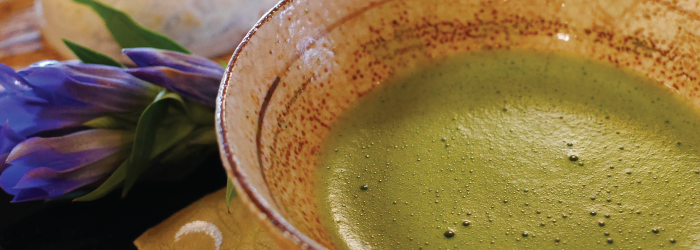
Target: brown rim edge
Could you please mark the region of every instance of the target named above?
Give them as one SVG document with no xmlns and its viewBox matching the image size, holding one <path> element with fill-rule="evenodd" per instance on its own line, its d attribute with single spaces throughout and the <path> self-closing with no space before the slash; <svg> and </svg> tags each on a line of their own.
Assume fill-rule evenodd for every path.
<svg viewBox="0 0 700 250">
<path fill-rule="evenodd" d="M 234 52 L 225 71 L 224 76 L 220 84 L 216 102 L 216 120 L 217 138 L 222 160 L 227 171 L 228 177 L 232 179 L 239 192 L 254 204 L 255 212 L 264 214 L 270 221 L 264 221 L 259 215 L 258 218 L 264 223 L 269 223 L 281 231 L 281 237 L 286 238 L 289 242 L 302 248 L 317 249 L 327 249 L 308 237 L 293 226 L 277 212 L 269 208 L 267 202 L 258 194 L 253 191 L 253 188 L 240 170 L 233 154 L 228 147 L 229 143 L 224 136 L 227 132 L 224 126 L 225 120 L 223 114 L 226 102 L 224 95 L 228 88 L 232 70 L 241 52 L 258 29 L 270 19 L 277 12 L 287 7 L 294 0 L 282 0 L 262 17 L 245 36 Z"/>
</svg>

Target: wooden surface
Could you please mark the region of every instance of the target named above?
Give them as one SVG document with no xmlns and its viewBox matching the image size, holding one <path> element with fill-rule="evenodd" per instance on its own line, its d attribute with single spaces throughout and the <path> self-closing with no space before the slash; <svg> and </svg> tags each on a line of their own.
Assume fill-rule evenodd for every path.
<svg viewBox="0 0 700 250">
<path fill-rule="evenodd" d="M 0 63 L 6 64 L 15 68 L 20 68 L 28 65 L 36 61 L 49 59 L 58 60 L 64 59 L 63 57 L 44 42 L 41 36 L 40 25 L 40 14 L 34 6 L 34 1 L 30 0 L 0 0 Z"/>
</svg>

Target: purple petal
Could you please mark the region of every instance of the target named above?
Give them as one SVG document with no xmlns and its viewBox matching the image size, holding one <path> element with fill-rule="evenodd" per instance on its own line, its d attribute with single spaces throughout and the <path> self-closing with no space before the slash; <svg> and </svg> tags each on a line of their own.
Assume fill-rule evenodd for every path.
<svg viewBox="0 0 700 250">
<path fill-rule="evenodd" d="M 178 93 L 184 97 L 210 106 L 214 106 L 219 84 L 225 70 L 217 63 L 203 57 L 176 52 L 149 48 L 133 48 L 131 49 L 123 49 L 122 52 L 135 62 L 140 68 L 127 69 L 127 71 L 138 78 L 142 79 L 157 85 L 165 87 Z"/>
<path fill-rule="evenodd" d="M 152 85 L 128 74 L 122 68 L 102 65 L 86 64 L 71 61 L 62 63 L 53 61 L 47 61 L 35 64 L 18 72 L 33 88 L 37 95 L 55 105 L 78 107 L 99 107 L 105 112 L 129 112 L 143 108 L 150 103 L 159 90 Z"/>
<path fill-rule="evenodd" d="M 25 190 L 40 189 L 45 191 L 46 195 L 42 197 L 38 198 L 32 198 L 35 199 L 56 198 L 61 196 L 76 189 L 95 182 L 106 177 L 106 174 L 101 176 L 95 176 L 87 178 L 79 179 L 72 179 L 64 180 L 58 179 L 43 186 L 23 189 L 20 190 Z M 29 200 L 29 199 L 21 199 L 14 198 L 13 202 Z"/>
<path fill-rule="evenodd" d="M 44 167 L 38 167 L 40 168 L 35 168 L 26 172 L 13 188 L 14 189 L 23 189 L 46 186 L 51 183 L 52 180 L 57 178 L 60 174 L 60 171 L 56 171 L 50 168 Z"/>
<path fill-rule="evenodd" d="M 99 129 L 94 129 L 75 133 L 66 136 L 49 138 L 31 138 L 17 145 L 7 158 L 8 167 L 0 174 L 0 187 L 10 194 L 17 195 L 20 191 L 29 188 L 41 188 L 50 197 L 55 197 L 104 177 L 118 166 L 118 162 L 127 157 L 119 153 L 123 145 L 130 143 L 133 139 L 133 133 L 126 131 Z"/>
<path fill-rule="evenodd" d="M 20 189 L 17 196 L 23 195 L 23 190 L 34 190 L 35 196 L 27 195 L 20 197 L 15 197 L 14 202 L 58 197 L 79 188 L 105 178 L 115 170 L 128 156 L 127 151 L 121 151 L 81 168 L 58 171 L 51 168 L 43 167 L 37 168 L 27 171 L 14 187 L 14 189 Z M 41 190 L 41 192 L 35 189 Z"/>
<path fill-rule="evenodd" d="M 140 67 L 161 66 L 174 69 L 185 72 L 211 76 L 220 79 L 224 73 L 224 69 L 219 64 L 204 57 L 190 54 L 186 54 L 172 51 L 149 48 L 130 48 L 128 49 L 123 49 L 122 53 L 128 56 L 134 63 Z"/>
<path fill-rule="evenodd" d="M 7 155 L 8 157 L 9 153 L 5 154 L 0 154 L 0 173 L 2 173 L 8 166 L 9 168 L 9 164 L 6 163 Z"/>
<path fill-rule="evenodd" d="M 71 181 L 63 182 L 52 188 L 35 188 L 23 189 L 18 192 L 15 196 L 11 202 L 13 203 L 20 202 L 35 200 L 40 200 L 59 197 L 67 193 L 85 185 L 99 180 L 99 178 L 94 178 L 96 179 L 89 180 Z"/>
<path fill-rule="evenodd" d="M 144 80 L 166 88 L 176 92 L 185 98 L 213 107 L 215 105 L 215 101 L 218 91 L 219 85 L 222 75 L 215 76 L 186 72 L 175 69 L 159 66 L 154 67 L 148 67 L 129 69 L 126 71 L 137 77 Z"/>
<path fill-rule="evenodd" d="M 8 166 L 0 175 L 0 187 L 7 193 L 13 195 L 17 195 L 20 189 L 12 189 L 17 183 L 23 177 L 26 172 L 32 169 L 32 167 L 24 166 Z"/>
<path fill-rule="evenodd" d="M 81 126 L 85 122 L 110 112 L 131 112 L 140 110 L 150 103 L 157 93 L 158 87 L 130 75 L 121 68 L 98 65 L 91 65 L 74 62 L 41 61 L 32 65 L 25 69 L 15 73 L 10 67 L 0 67 L 0 80 L 3 85 L 7 85 L 15 91 L 0 91 L 0 121 L 9 121 L 10 126 L 21 135 L 30 136 L 43 131 Z M 20 84 L 9 84 L 13 81 Z"/>
<path fill-rule="evenodd" d="M 25 189 L 21 190 L 16 194 L 11 202 L 13 203 L 34 200 L 40 200 L 50 198 L 47 192 L 41 189 L 37 188 L 34 188 L 30 189 Z"/>
<path fill-rule="evenodd" d="M 6 164 L 6 160 L 10 152 L 17 144 L 26 139 L 26 138 L 18 134 L 8 126 L 7 120 L 0 131 L 0 174 L 10 165 Z"/>
<path fill-rule="evenodd" d="M 32 90 L 31 88 L 24 79 L 17 74 L 14 69 L 4 64 L 0 64 L 0 85 L 7 90 L 16 93 L 20 93 Z"/>
<path fill-rule="evenodd" d="M 82 180 L 93 180 L 105 177 L 115 170 L 128 156 L 125 151 L 120 151 L 93 163 L 81 167 L 59 171 L 46 167 L 41 167 L 30 170 L 23 176 L 13 188 L 18 189 L 22 189 L 38 187 L 51 188 L 55 188 L 58 184 L 66 182 L 72 182 Z M 91 181 L 84 183 L 87 184 L 93 181 Z M 63 190 L 67 192 L 71 190 Z"/>
<path fill-rule="evenodd" d="M 15 166 L 44 167 L 48 167 L 58 171 L 69 170 L 82 167 L 112 154 L 119 150 L 119 147 L 113 147 L 87 150 L 83 151 L 66 153 L 51 149 L 42 147 L 36 147 L 34 152 L 29 153 L 18 158 L 12 159 L 15 149 L 8 157 L 7 164 L 10 164 L 10 168 Z"/>
<path fill-rule="evenodd" d="M 59 181 L 47 186 L 42 187 L 40 188 L 48 193 L 49 198 L 54 198 L 59 197 L 63 195 L 76 189 L 95 182 L 106 177 L 107 176 L 94 176 L 89 178 Z"/>
<path fill-rule="evenodd" d="M 69 180 L 53 183 L 53 185 L 36 188 L 21 189 L 11 202 L 21 202 L 33 200 L 41 200 L 51 198 L 56 198 L 61 196 L 76 189 L 92 183 L 105 177 L 93 177 L 93 178 L 74 180 Z"/>
<path fill-rule="evenodd" d="M 17 74 L 25 80 L 32 89 L 31 93 L 47 103 L 51 103 L 60 105 L 81 107 L 87 105 L 84 103 L 71 97 L 69 92 L 62 88 L 65 83 L 65 77 L 61 77 L 60 72 L 56 72 L 55 67 L 61 67 L 61 63 L 53 60 L 43 61 L 37 62 L 24 69 L 17 72 Z M 31 74 L 33 79 L 33 80 L 39 80 L 31 84 L 25 77 Z"/>
<path fill-rule="evenodd" d="M 7 162 L 12 165 L 21 164 L 39 167 L 47 165 L 56 170 L 64 170 L 94 162 L 116 152 L 123 145 L 130 143 L 133 139 L 133 133 L 128 131 L 100 129 L 93 129 L 70 134 L 65 136 L 48 138 L 41 138 L 37 137 L 26 140 L 14 147 L 8 157 Z"/>
<path fill-rule="evenodd" d="M 19 95 L 11 94 L 6 95 L 0 96 L 0 115 L 0 120 L 4 121 L 8 121 L 13 129 L 22 135 L 29 136 L 32 131 L 28 133 L 31 127 L 38 125 L 34 120 L 36 119 L 36 114 L 40 111 L 43 104 L 35 103 L 29 103 Z"/>
<path fill-rule="evenodd" d="M 81 126 L 85 122 L 105 114 L 99 110 L 94 108 L 83 108 L 59 106 L 46 103 L 40 103 L 29 101 L 22 97 L 15 95 L 0 97 L 0 120 L 8 121 L 10 127 L 14 129 L 17 133 L 23 136 L 30 136 L 42 131 Z"/>
<path fill-rule="evenodd" d="M 19 143 L 25 140 L 27 138 L 16 133 L 13 129 L 9 127 L 8 123 L 10 122 L 6 121 L 0 130 L 0 155 L 7 154 Z M 0 158 L 0 162 L 4 163 L 5 161 Z M 0 168 L 0 171 L 2 171 L 2 168 Z"/>
<path fill-rule="evenodd" d="M 100 108 L 62 106 L 49 103 L 31 101 L 19 95 L 9 94 L 0 97 L 0 121 L 8 121 L 11 128 L 19 134 L 23 136 L 28 137 L 42 131 L 81 126 L 85 122 L 105 114 Z"/>
</svg>

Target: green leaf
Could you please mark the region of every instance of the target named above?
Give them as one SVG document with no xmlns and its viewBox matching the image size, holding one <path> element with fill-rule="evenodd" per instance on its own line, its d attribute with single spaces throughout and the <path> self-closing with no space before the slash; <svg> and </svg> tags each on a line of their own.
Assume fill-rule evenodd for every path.
<svg viewBox="0 0 700 250">
<path fill-rule="evenodd" d="M 83 123 L 84 126 L 95 128 L 109 129 L 126 130 L 134 130 L 134 123 L 127 120 L 112 116 L 102 116 Z"/>
<path fill-rule="evenodd" d="M 198 124 L 209 125 L 213 126 L 215 122 L 215 112 L 214 108 L 201 104 L 194 102 L 188 102 L 187 108 L 189 106 L 188 115 L 194 122 Z"/>
<path fill-rule="evenodd" d="M 188 155 L 192 154 L 201 149 L 201 147 L 191 145 L 188 143 L 183 142 L 183 143 L 178 144 L 173 147 L 163 154 L 160 159 L 160 163 L 168 163 L 166 164 L 177 163 L 183 159 L 188 157 Z M 190 136 L 196 132 L 196 130 L 190 134 Z"/>
<path fill-rule="evenodd" d="M 206 145 L 216 144 L 217 142 L 217 137 L 216 133 L 215 126 L 205 126 L 197 129 L 193 132 L 192 133 L 192 137 L 190 141 L 187 143 L 191 144 Z"/>
<path fill-rule="evenodd" d="M 89 193 L 85 195 L 75 199 L 72 201 L 90 201 L 98 199 L 106 195 L 111 191 L 115 189 L 121 185 L 126 177 L 128 165 L 129 165 L 130 159 L 126 159 L 105 182 L 96 189 Z"/>
<path fill-rule="evenodd" d="M 180 170 L 181 166 L 193 169 L 201 163 L 203 159 L 198 158 L 196 154 L 201 152 L 202 147 L 193 147 L 188 142 L 192 136 L 195 125 L 188 120 L 184 116 L 180 115 L 173 119 L 166 120 L 157 133 L 156 138 L 156 145 L 151 156 L 151 160 L 150 167 L 141 175 L 149 180 L 176 180 L 185 176 L 179 174 L 184 171 L 186 176 L 192 170 Z"/>
<path fill-rule="evenodd" d="M 173 100 L 171 101 L 175 101 L 176 106 L 175 107 L 180 111 L 183 113 L 188 114 L 186 115 L 191 116 L 190 113 L 191 113 L 189 105 L 185 103 L 185 102 L 179 94 L 172 92 L 167 92 L 163 97 L 163 98 L 167 98 Z"/>
<path fill-rule="evenodd" d="M 223 61 L 219 61 L 219 63 L 223 68 L 227 68 L 228 64 L 228 61 L 222 60 Z"/>
<path fill-rule="evenodd" d="M 76 2 L 91 7 L 102 19 L 115 40 L 122 48 L 149 47 L 168 50 L 190 54 L 186 48 L 164 35 L 146 28 L 134 21 L 129 15 L 122 11 L 113 8 L 105 4 L 95 0 L 73 0 Z"/>
<path fill-rule="evenodd" d="M 227 178 L 226 197 L 226 204 L 227 208 L 229 208 L 231 202 L 237 195 L 236 191 L 232 183 L 232 180 L 229 178 Z"/>
<path fill-rule="evenodd" d="M 177 94 L 167 92 L 163 90 L 158 95 L 152 103 L 142 113 L 137 125 L 133 149 L 131 154 L 129 167 L 127 169 L 127 174 L 122 193 L 124 197 L 136 182 L 138 178 L 148 167 L 153 153 L 157 153 L 161 146 L 156 147 L 156 132 L 168 113 L 167 111 L 173 102 L 178 103 L 182 101 Z"/>
<path fill-rule="evenodd" d="M 170 117 L 164 121 L 156 133 L 156 142 L 150 158 L 153 159 L 164 152 L 177 144 L 187 137 L 195 128 L 195 124 L 191 123 L 186 117 L 182 116 L 176 116 L 174 117 Z"/>
<path fill-rule="evenodd" d="M 83 46 L 66 39 L 62 39 L 65 45 L 84 63 L 93 64 L 97 64 L 113 66 L 118 67 L 123 67 L 123 65 L 114 59 L 106 55 Z"/>
</svg>

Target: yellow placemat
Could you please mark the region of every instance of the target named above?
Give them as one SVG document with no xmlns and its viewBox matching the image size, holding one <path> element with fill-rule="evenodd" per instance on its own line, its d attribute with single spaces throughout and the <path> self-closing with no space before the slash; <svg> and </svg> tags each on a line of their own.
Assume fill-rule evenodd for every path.
<svg viewBox="0 0 700 250">
<path fill-rule="evenodd" d="M 213 250 L 222 249 L 268 250 L 280 249 L 270 237 L 257 219 L 238 198 L 232 201 L 229 210 L 225 204 L 225 188 L 206 196 L 173 215 L 158 225 L 148 230 L 135 240 L 134 244 L 141 250 L 170 249 L 192 249 Z"/>
</svg>

